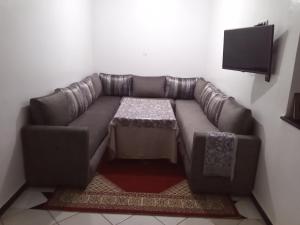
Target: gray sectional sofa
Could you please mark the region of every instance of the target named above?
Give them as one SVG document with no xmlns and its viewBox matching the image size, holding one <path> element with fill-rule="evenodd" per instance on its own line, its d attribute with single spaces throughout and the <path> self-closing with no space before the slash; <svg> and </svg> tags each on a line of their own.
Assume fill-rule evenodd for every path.
<svg viewBox="0 0 300 225">
<path fill-rule="evenodd" d="M 210 83 L 201 78 L 145 77 L 129 75 L 122 75 L 94 74 L 77 83 L 73 83 L 69 87 L 58 89 L 49 95 L 42 97 L 31 99 L 30 104 L 31 118 L 31 124 L 25 127 L 22 131 L 26 177 L 28 184 L 39 186 L 66 186 L 85 187 L 93 176 L 106 148 L 108 137 L 108 126 L 119 106 L 122 96 L 128 96 L 150 98 L 166 98 L 171 100 L 180 130 L 179 149 L 191 189 L 195 192 L 249 194 L 253 189 L 260 145 L 260 140 L 252 135 L 253 121 L 251 111 L 236 102 L 234 98 L 225 95 Z M 238 140 L 234 180 L 225 178 L 204 176 L 202 172 L 206 137 L 210 131 L 235 133 Z M 216 96 L 214 102 L 212 96 Z"/>
</svg>

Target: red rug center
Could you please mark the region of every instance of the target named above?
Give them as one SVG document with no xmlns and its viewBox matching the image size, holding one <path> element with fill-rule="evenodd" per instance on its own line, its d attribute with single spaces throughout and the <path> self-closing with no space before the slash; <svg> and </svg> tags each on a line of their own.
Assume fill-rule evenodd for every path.
<svg viewBox="0 0 300 225">
<path fill-rule="evenodd" d="M 124 190 L 128 192 L 140 192 L 155 193 L 159 193 L 163 191 L 185 179 L 185 175 L 183 167 L 181 163 L 177 164 L 173 164 L 166 160 L 115 160 L 111 162 L 102 162 L 99 171 L 101 174 L 110 180 Z"/>
</svg>

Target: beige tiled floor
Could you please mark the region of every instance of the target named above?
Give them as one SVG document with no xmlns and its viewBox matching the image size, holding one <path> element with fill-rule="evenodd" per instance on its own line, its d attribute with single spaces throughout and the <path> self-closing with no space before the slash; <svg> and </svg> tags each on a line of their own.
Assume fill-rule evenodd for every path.
<svg viewBox="0 0 300 225">
<path fill-rule="evenodd" d="M 116 214 L 84 213 L 75 212 L 53 211 L 28 209 L 35 204 L 41 204 L 46 200 L 41 192 L 46 190 L 32 189 L 28 189 L 5 214 L 1 217 L 0 224 L 3 225 L 265 225 L 253 204 L 249 198 L 245 198 L 233 197 L 234 200 L 237 201 L 236 206 L 241 215 L 245 216 L 247 219 L 240 220 L 228 219 L 195 218 L 157 216 L 144 216 L 134 215 Z M 52 189 L 48 189 L 45 191 L 52 191 Z"/>
</svg>

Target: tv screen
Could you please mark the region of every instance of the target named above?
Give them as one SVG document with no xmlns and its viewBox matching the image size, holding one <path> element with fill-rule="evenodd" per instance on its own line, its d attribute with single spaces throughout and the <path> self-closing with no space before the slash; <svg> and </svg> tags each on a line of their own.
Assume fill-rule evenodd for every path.
<svg viewBox="0 0 300 225">
<path fill-rule="evenodd" d="M 253 27 L 230 30 L 225 30 L 224 33 L 223 60 L 223 69 L 227 69 L 234 70 L 257 73 L 271 75 L 272 51 L 274 31 L 274 25 L 267 25 L 265 26 L 257 26 Z"/>
</svg>

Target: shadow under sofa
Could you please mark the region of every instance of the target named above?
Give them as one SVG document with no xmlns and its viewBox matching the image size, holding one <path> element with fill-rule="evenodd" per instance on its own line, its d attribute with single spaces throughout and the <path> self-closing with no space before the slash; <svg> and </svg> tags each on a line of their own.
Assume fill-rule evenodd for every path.
<svg viewBox="0 0 300 225">
<path fill-rule="evenodd" d="M 255 178 L 260 142 L 258 138 L 252 135 L 253 119 L 249 110 L 239 104 L 232 98 L 228 98 L 225 102 L 220 113 L 219 124 L 213 124 L 205 113 L 201 104 L 201 94 L 208 83 L 204 79 L 190 78 L 154 77 L 144 77 L 129 75 L 124 76 L 120 75 L 95 74 L 86 78 L 93 82 L 93 88 L 98 90 L 95 98 L 81 114 L 76 117 L 65 115 L 71 111 L 65 93 L 61 91 L 56 91 L 50 95 L 39 98 L 31 99 L 30 104 L 32 124 L 25 127 L 22 132 L 23 138 L 26 177 L 28 184 L 38 186 L 63 186 L 85 187 L 94 175 L 97 167 L 106 148 L 108 137 L 108 126 L 119 106 L 122 96 L 150 98 L 165 98 L 170 99 L 177 119 L 180 132 L 179 143 L 179 151 L 182 157 L 190 187 L 193 192 L 219 193 L 248 194 L 252 191 Z M 220 177 L 205 177 L 202 173 L 206 135 L 212 131 L 231 132 L 236 134 L 238 141 L 235 175 L 233 181 Z M 118 89 L 115 85 L 121 85 Z"/>
</svg>

